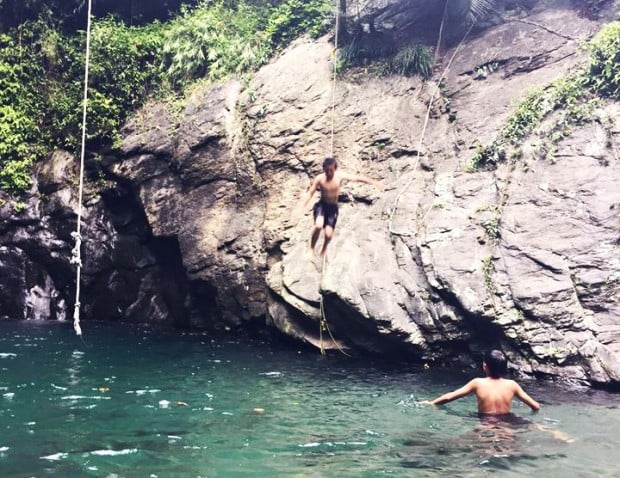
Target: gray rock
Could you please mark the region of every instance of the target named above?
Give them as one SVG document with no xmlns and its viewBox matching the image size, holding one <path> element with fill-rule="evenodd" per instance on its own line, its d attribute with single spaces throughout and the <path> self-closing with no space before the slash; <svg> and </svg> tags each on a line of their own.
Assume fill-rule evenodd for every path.
<svg viewBox="0 0 620 478">
<path fill-rule="evenodd" d="M 477 144 L 489 144 L 518 100 L 534 85 L 545 84 L 582 61 L 577 39 L 589 38 L 601 24 L 559 1 L 500 2 L 505 22 L 489 21 L 460 47 L 442 52 L 443 66 L 455 55 L 442 86 L 416 78 L 357 76 L 332 81 L 331 46 L 327 39 L 298 41 L 261 70 L 243 87 L 238 80 L 195 90 L 180 113 L 155 103 L 147 106 L 127 124 L 121 154 L 104 158 L 105 173 L 115 181 L 99 196 L 90 193 L 85 214 L 85 309 L 89 317 L 165 322 L 196 327 L 267 324 L 296 339 L 323 348 L 347 348 L 431 363 L 471 365 L 482 349 L 500 347 L 518 372 L 617 387 L 620 375 L 620 257 L 619 250 L 620 113 L 617 103 L 603 102 L 597 115 L 608 120 L 573 127 L 572 134 L 558 143 L 554 160 L 539 158 L 531 141 L 524 141 L 521 162 L 505 162 L 493 171 L 468 172 Z M 1 305 L 5 315 L 63 317 L 71 304 L 70 235 L 75 219 L 74 169 L 68 156 L 59 154 L 39 171 L 37 184 L 24 212 L 16 215 L 6 204 L 0 208 Z M 306 258 L 311 222 L 310 214 L 295 222 L 290 216 L 327 155 L 335 154 L 342 169 L 380 179 L 387 189 L 381 193 L 364 184 L 347 184 L 342 192 L 339 222 L 325 262 Z M 412 32 L 395 33 L 415 21 L 402 2 L 370 2 L 364 17 L 405 41 Z M 599 14 L 607 16 L 617 1 Z"/>
</svg>

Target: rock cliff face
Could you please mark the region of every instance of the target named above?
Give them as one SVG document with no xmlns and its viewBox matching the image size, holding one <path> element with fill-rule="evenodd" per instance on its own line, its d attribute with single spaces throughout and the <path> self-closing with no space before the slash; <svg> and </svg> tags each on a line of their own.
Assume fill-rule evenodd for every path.
<svg viewBox="0 0 620 478">
<path fill-rule="evenodd" d="M 298 42 L 248 80 L 197 88 L 181 110 L 155 103 L 141 110 L 126 126 L 122 154 L 106 156 L 101 164 L 109 184 L 88 201 L 85 303 L 89 317 L 167 321 L 192 326 L 268 324 L 297 339 L 325 348 L 342 347 L 429 362 L 469 364 L 484 347 L 500 346 L 522 372 L 539 376 L 559 376 L 593 384 L 616 386 L 620 383 L 620 187 L 620 106 L 616 103 L 600 103 L 597 116 L 609 120 L 576 126 L 559 144 L 553 160 L 539 159 L 534 138 L 524 142 L 522 159 L 501 163 L 495 170 L 469 172 L 477 144 L 487 144 L 496 136 L 517 101 L 534 85 L 544 85 L 583 61 L 578 42 L 591 36 L 618 10 L 618 2 L 607 2 L 599 20 L 585 18 L 567 2 L 536 2 L 507 13 L 504 18 L 443 53 L 434 82 L 402 77 L 378 77 L 359 71 L 338 80 L 332 91 L 332 46 L 327 39 Z M 67 260 L 75 203 L 67 160 L 58 157 L 39 172 L 38 191 L 20 216 L 4 210 L 0 253 L 2 273 L 0 301 L 2 316 L 64 318 L 72 287 Z M 305 259 L 311 223 L 310 214 L 295 222 L 290 215 L 331 149 L 333 127 L 334 152 L 342 169 L 380 179 L 387 189 L 383 193 L 358 182 L 345 185 L 339 221 L 325 262 Z M 436 82 L 454 54 L 441 86 Z M 381 22 L 395 19 L 383 9 Z M 321 333 L 322 316 L 330 329 Z"/>
<path fill-rule="evenodd" d="M 82 312 L 84 317 L 89 318 L 165 323 L 173 321 L 179 326 L 188 323 L 183 304 L 186 295 L 179 292 L 188 287 L 184 272 L 179 264 L 178 251 L 164 239 L 152 238 L 140 207 L 126 188 L 120 185 L 111 185 L 102 192 L 93 187 L 86 188 L 85 197 L 82 259 L 83 263 L 82 285 L 83 289 Z M 22 212 L 16 214 L 8 201 L 0 209 L 1 226 L 0 269 L 0 317 L 14 319 L 47 319 L 64 320 L 72 316 L 75 285 L 74 268 L 70 263 L 77 208 L 77 175 L 75 158 L 65 153 L 57 152 L 35 169 L 35 180 Z"/>
</svg>

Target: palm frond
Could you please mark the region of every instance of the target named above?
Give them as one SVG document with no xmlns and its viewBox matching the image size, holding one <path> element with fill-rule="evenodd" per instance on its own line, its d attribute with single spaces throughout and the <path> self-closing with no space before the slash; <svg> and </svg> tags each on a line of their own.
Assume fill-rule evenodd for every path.
<svg viewBox="0 0 620 478">
<path fill-rule="evenodd" d="M 480 20 L 492 13 L 495 8 L 495 0 L 447 0 L 449 3 L 449 9 L 452 17 L 457 16 L 466 19 L 467 22 L 475 22 Z"/>
</svg>

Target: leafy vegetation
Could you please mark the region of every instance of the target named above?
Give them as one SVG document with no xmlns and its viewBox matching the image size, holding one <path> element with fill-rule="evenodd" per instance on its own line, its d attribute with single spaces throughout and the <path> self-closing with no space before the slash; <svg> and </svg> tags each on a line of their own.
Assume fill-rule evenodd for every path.
<svg viewBox="0 0 620 478">
<path fill-rule="evenodd" d="M 409 76 L 418 75 L 428 80 L 432 73 L 432 69 L 434 61 L 430 49 L 422 45 L 412 45 L 399 51 L 394 57 L 389 64 L 390 71 L 405 76 Z"/>
<path fill-rule="evenodd" d="M 483 146 L 479 141 L 476 146 L 476 151 L 471 160 L 470 167 L 469 166 L 470 171 L 474 171 L 490 169 L 494 168 L 499 162 L 505 160 L 506 156 L 505 150 L 503 144 L 500 142 L 496 141 L 487 146 Z"/>
<path fill-rule="evenodd" d="M 543 88 L 535 88 L 529 92 L 523 100 L 521 100 L 509 118 L 505 127 L 502 132 L 503 137 L 511 141 L 517 141 L 535 128 L 543 118 L 551 109 L 551 103 L 546 96 Z"/>
<path fill-rule="evenodd" d="M 37 121 L 40 102 L 35 90 L 28 86 L 28 78 L 32 75 L 39 77 L 42 69 L 37 65 L 24 64 L 20 62 L 21 52 L 18 46 L 8 35 L 0 35 L 0 186 L 3 190 L 14 191 L 26 188 L 30 184 L 29 167 L 41 151 L 37 144 L 40 133 L 40 129 Z"/>
<path fill-rule="evenodd" d="M 231 73 L 240 73 L 251 69 L 263 63 L 269 54 L 266 46 L 265 35 L 256 35 L 262 20 L 258 12 L 243 3 L 234 11 L 220 3 L 209 7 L 192 10 L 184 8 L 180 16 L 173 20 L 164 32 L 162 68 L 166 76 L 176 85 L 182 84 L 197 78 L 206 76 L 212 79 L 218 79 Z"/>
<path fill-rule="evenodd" d="M 518 147 L 519 141 L 537 129 L 547 116 L 554 111 L 561 111 L 560 119 L 554 122 L 548 131 L 543 132 L 546 141 L 537 148 L 539 158 L 553 158 L 557 143 L 569 134 L 571 126 L 591 120 L 593 111 L 600 97 L 618 98 L 620 94 L 620 22 L 614 22 L 604 27 L 587 45 L 590 55 L 587 67 L 557 79 L 546 86 L 533 89 L 518 103 L 495 141 L 488 146 L 478 145 L 470 164 L 470 170 L 476 170 L 494 165 L 506 158 L 505 149 L 509 144 Z"/>
<path fill-rule="evenodd" d="M 266 62 L 272 54 L 303 33 L 320 34 L 329 26 L 330 0 L 283 0 L 201 0 L 194 8 L 184 7 L 176 17 L 165 23 L 155 22 L 141 26 L 132 26 L 112 16 L 95 20 L 92 29 L 87 138 L 91 149 L 112 146 L 118 138 L 119 128 L 129 114 L 149 96 L 170 87 L 178 92 L 195 80 L 203 78 L 214 80 L 255 69 Z M 0 34 L 0 188 L 12 193 L 26 189 L 30 182 L 30 165 L 54 147 L 63 147 L 76 154 L 81 137 L 82 101 L 85 52 L 85 34 L 68 32 L 61 20 L 69 17 L 69 10 L 63 9 L 58 21 L 44 3 L 33 2 L 30 11 L 40 13 L 39 19 L 25 21 L 6 34 Z M 82 8 L 80 0 L 73 0 L 65 6 L 73 11 Z M 53 0 L 50 5 L 60 8 Z"/>
<path fill-rule="evenodd" d="M 362 34 L 341 48 L 338 55 L 337 71 L 342 72 L 349 68 L 371 64 L 378 61 L 378 71 L 382 74 L 397 74 L 405 76 L 411 76 L 418 75 L 426 79 L 430 78 L 434 62 L 433 54 L 427 46 L 419 44 L 412 44 L 398 50 L 390 36 L 377 32 L 371 34 Z"/>
<path fill-rule="evenodd" d="M 592 40 L 589 45 L 590 58 L 588 76 L 590 85 L 601 94 L 616 98 L 620 97 L 620 22 L 617 21 L 609 24 L 600 31 Z"/>
<path fill-rule="evenodd" d="M 269 16 L 265 32 L 270 50 L 278 49 L 287 44 L 302 34 L 306 33 L 315 38 L 327 32 L 331 25 L 331 19 L 333 7 L 330 1 L 320 0 L 288 0 L 279 5 Z"/>
</svg>

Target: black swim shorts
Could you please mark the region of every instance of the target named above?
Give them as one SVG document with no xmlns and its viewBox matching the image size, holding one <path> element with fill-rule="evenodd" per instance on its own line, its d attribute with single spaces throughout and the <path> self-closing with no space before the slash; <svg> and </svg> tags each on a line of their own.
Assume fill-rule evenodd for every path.
<svg viewBox="0 0 620 478">
<path fill-rule="evenodd" d="M 336 224 L 338 216 L 338 205 L 326 203 L 320 200 L 313 206 L 313 214 L 315 222 L 318 216 L 324 216 L 324 227 L 327 226 L 334 228 Z"/>
</svg>

